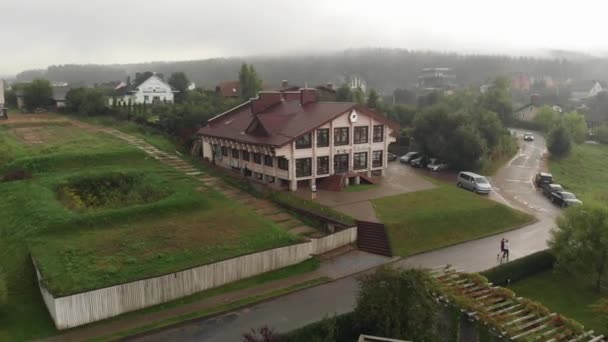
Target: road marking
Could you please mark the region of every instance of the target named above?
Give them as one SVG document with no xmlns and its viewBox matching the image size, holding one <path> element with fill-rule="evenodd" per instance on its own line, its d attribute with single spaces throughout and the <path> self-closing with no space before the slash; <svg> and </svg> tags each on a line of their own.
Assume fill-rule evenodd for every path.
<svg viewBox="0 0 608 342">
<path fill-rule="evenodd" d="M 505 179 L 505 181 L 510 182 L 515 182 L 524 183 L 528 184 L 530 182 L 527 180 L 521 180 L 509 179 Z"/>
<path fill-rule="evenodd" d="M 514 167 L 526 169 L 534 169 L 534 167 L 523 166 L 517 165 L 513 165 Z"/>
<path fill-rule="evenodd" d="M 512 208 L 516 208 L 508 201 L 496 191 L 493 191 L 493 192 L 498 198 L 504 202 L 509 206 Z"/>
</svg>

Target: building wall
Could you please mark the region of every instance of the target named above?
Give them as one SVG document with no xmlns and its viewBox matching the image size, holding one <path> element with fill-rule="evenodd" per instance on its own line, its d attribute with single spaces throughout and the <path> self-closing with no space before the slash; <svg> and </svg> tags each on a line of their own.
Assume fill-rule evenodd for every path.
<svg viewBox="0 0 608 342">
<path fill-rule="evenodd" d="M 4 107 L 5 103 L 4 86 L 4 82 L 1 78 L 0 81 L 0 108 Z"/>
<path fill-rule="evenodd" d="M 315 255 L 356 242 L 357 233 L 356 226 L 331 235 L 299 244 L 246 255 L 174 273 L 62 297 L 54 298 L 44 286 L 44 281 L 34 261 L 40 288 L 44 301 L 55 324 L 58 329 L 66 329 L 116 316 L 123 313 L 167 302 L 218 286 L 305 261 Z"/>
<path fill-rule="evenodd" d="M 231 149 L 227 150 L 228 156 L 221 155 L 221 144 L 217 144 L 215 148 L 216 152 L 215 161 L 217 165 L 227 168 L 239 169 L 244 168 L 255 173 L 253 176 L 264 181 L 267 175 L 271 181 L 277 182 L 277 178 L 290 181 L 312 180 L 328 176 L 336 173 L 334 166 L 334 157 L 338 154 L 348 154 L 348 172 L 359 172 L 369 174 L 373 171 L 382 170 L 387 167 L 388 147 L 390 143 L 394 142 L 395 138 L 391 136 L 392 129 L 372 117 L 354 111 L 345 113 L 337 117 L 330 122 L 312 131 L 311 148 L 297 149 L 295 141 L 287 145 L 274 150 L 272 166 L 264 165 L 264 159 L 261 164 L 254 163 L 252 155 L 249 161 L 243 161 L 241 151 L 237 158 L 233 157 Z M 311 158 L 311 176 L 296 177 L 296 159 Z M 334 128 L 348 127 L 349 131 L 349 145 L 334 145 Z M 368 128 L 368 143 L 354 144 L 355 127 L 364 126 Z M 317 147 L 317 133 L 318 129 L 329 129 L 329 147 Z M 317 174 L 317 157 L 329 156 L 329 174 Z M 367 152 L 367 168 L 354 169 L 354 153 Z M 384 125 L 384 134 L 382 142 L 373 142 L 373 129 L 374 125 Z M 372 167 L 372 151 L 383 151 L 382 166 Z M 278 157 L 286 158 L 289 162 L 289 171 L 278 168 Z M 204 150 L 213 150 L 211 143 L 203 142 Z M 355 122 L 351 122 L 350 117 L 354 112 L 357 118 Z"/>
<path fill-rule="evenodd" d="M 529 106 L 527 107 L 522 109 L 517 112 L 516 117 L 524 121 L 533 121 L 538 111 L 538 107 L 534 106 Z"/>
<path fill-rule="evenodd" d="M 128 102 L 140 104 L 144 103 L 151 104 L 154 102 L 154 98 L 158 96 L 158 101 L 162 103 L 166 102 L 169 103 L 174 103 L 174 94 L 170 86 L 157 76 L 153 74 L 149 79 L 145 81 L 138 87 L 139 91 L 128 95 L 114 97 L 118 103 L 128 103 Z M 112 105 L 113 99 L 109 97 L 109 104 Z"/>
</svg>

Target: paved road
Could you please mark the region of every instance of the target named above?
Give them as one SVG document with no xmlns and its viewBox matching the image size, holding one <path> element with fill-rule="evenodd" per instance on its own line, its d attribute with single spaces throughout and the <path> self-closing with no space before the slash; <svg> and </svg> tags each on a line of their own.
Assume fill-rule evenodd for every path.
<svg viewBox="0 0 608 342">
<path fill-rule="evenodd" d="M 538 192 L 534 188 L 531 181 L 535 173 L 543 167 L 542 158 L 545 151 L 545 142 L 541 136 L 537 134 L 535 142 L 522 143 L 520 152 L 490 180 L 496 189 L 490 198 L 534 214 L 538 218 L 538 222 L 520 229 L 497 236 L 485 238 L 414 256 L 397 262 L 401 266 L 418 266 L 431 267 L 448 264 L 471 272 L 484 270 L 497 264 L 496 256 L 499 249 L 499 242 L 502 237 L 509 239 L 512 260 L 546 248 L 546 243 L 559 210 L 555 208 Z M 282 333 L 315 321 L 329 315 L 351 311 L 355 306 L 356 278 L 351 276 L 331 283 L 295 293 L 241 310 L 234 311 L 214 318 L 204 319 L 134 339 L 138 341 L 165 341 L 169 340 L 192 341 L 240 341 L 242 333 L 252 328 L 268 324 Z M 524 131 L 514 130 L 520 139 Z"/>
</svg>

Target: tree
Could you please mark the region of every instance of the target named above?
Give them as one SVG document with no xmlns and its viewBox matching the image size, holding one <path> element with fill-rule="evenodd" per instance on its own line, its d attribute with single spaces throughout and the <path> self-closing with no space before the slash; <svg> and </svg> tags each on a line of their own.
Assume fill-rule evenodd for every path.
<svg viewBox="0 0 608 342">
<path fill-rule="evenodd" d="M 510 123 L 513 119 L 513 106 L 511 96 L 509 89 L 510 82 L 509 79 L 503 77 L 499 77 L 494 80 L 491 88 L 485 93 L 480 96 L 480 103 L 483 108 L 489 111 L 495 112 L 503 123 L 506 124 Z"/>
<path fill-rule="evenodd" d="M 558 125 L 560 121 L 560 117 L 558 113 L 549 106 L 542 106 L 538 111 L 533 120 L 533 122 L 537 123 L 541 128 L 545 132 L 550 132 L 554 127 Z"/>
<path fill-rule="evenodd" d="M 593 129 L 593 134 L 596 140 L 604 144 L 608 144 L 608 125 L 604 124 L 597 127 Z"/>
<path fill-rule="evenodd" d="M 48 80 L 40 79 L 36 79 L 28 84 L 24 86 L 24 104 L 28 110 L 32 110 L 39 107 L 45 107 L 51 104 L 52 94 L 52 90 L 50 82 Z"/>
<path fill-rule="evenodd" d="M 549 245 L 556 259 L 558 268 L 572 275 L 585 277 L 589 276 L 595 282 L 595 289 L 599 293 L 602 287 L 602 282 L 608 270 L 608 208 L 593 204 L 585 204 L 585 206 L 574 207 L 567 210 L 557 221 L 559 229 L 553 230 Z"/>
<path fill-rule="evenodd" d="M 347 84 L 344 84 L 338 88 L 336 92 L 336 101 L 339 102 L 352 102 L 353 100 L 353 96 L 352 92 L 350 88 Z"/>
<path fill-rule="evenodd" d="M 585 117 L 577 112 L 570 112 L 563 115 L 562 120 L 564 126 L 568 132 L 571 138 L 577 143 L 581 143 L 585 141 L 587 130 L 587 126 L 586 122 Z"/>
<path fill-rule="evenodd" d="M 400 105 L 396 105 L 387 111 L 387 116 L 393 120 L 399 123 L 402 128 L 406 127 L 411 125 L 415 117 L 417 112 L 415 107 L 411 106 Z"/>
<path fill-rule="evenodd" d="M 374 109 L 378 108 L 379 103 L 379 97 L 376 91 L 372 89 L 370 92 L 370 93 L 367 100 L 367 106 Z"/>
<path fill-rule="evenodd" d="M 98 89 L 84 88 L 76 88 L 69 91 L 66 96 L 66 108 L 72 112 L 84 116 L 92 116 L 105 114 L 107 110 L 107 100 L 102 90 Z"/>
<path fill-rule="evenodd" d="M 365 103 L 365 96 L 361 88 L 357 88 L 352 92 L 353 96 L 353 100 L 358 103 L 363 104 L 361 103 Z"/>
<path fill-rule="evenodd" d="M 359 283 L 359 290 L 356 307 L 354 311 L 354 324 L 358 330 L 372 335 L 388 336 L 392 338 L 421 341 L 426 341 L 435 339 L 438 310 L 438 305 L 430 292 L 432 282 L 428 274 L 424 271 L 415 269 L 401 270 L 383 267 L 372 274 L 363 276 Z"/>
<path fill-rule="evenodd" d="M 402 89 L 398 88 L 393 93 L 393 99 L 395 104 L 415 104 L 416 102 L 416 94 L 412 91 L 410 91 L 406 89 Z"/>
<path fill-rule="evenodd" d="M 548 149 L 552 156 L 559 158 L 564 157 L 568 155 L 571 149 L 571 139 L 568 131 L 562 123 L 549 132 L 548 139 Z"/>
<path fill-rule="evenodd" d="M 245 63 L 243 63 L 240 70 L 239 75 L 240 96 L 244 100 L 248 100 L 256 96 L 258 92 L 262 89 L 262 81 L 258 77 L 257 73 L 252 65 L 248 65 Z"/>
<path fill-rule="evenodd" d="M 181 72 L 175 72 L 170 75 L 168 82 L 174 89 L 178 91 L 175 95 L 175 103 L 181 103 L 186 98 L 188 93 L 188 89 L 190 82 L 188 78 L 185 73 Z"/>
</svg>

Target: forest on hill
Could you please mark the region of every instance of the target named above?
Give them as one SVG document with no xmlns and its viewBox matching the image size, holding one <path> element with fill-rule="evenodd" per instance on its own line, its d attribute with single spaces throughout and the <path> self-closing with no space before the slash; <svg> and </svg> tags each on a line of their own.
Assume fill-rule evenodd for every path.
<svg viewBox="0 0 608 342">
<path fill-rule="evenodd" d="M 238 70 L 243 62 L 252 63 L 266 85 L 276 86 L 284 79 L 295 85 L 316 85 L 330 83 L 341 83 L 345 77 L 356 75 L 367 81 L 367 86 L 388 93 L 397 88 L 409 88 L 415 86 L 419 72 L 425 67 L 445 67 L 452 68 L 458 85 L 480 85 L 499 75 L 509 75 L 520 72 L 526 73 L 532 76 L 549 76 L 557 80 L 564 80 L 570 78 L 577 80 L 608 79 L 608 60 L 596 58 L 581 59 L 514 57 L 495 55 L 463 55 L 452 53 L 425 52 L 400 49 L 357 49 L 334 53 L 288 56 L 233 58 L 218 58 L 201 60 L 113 65 L 54 65 L 42 70 L 26 70 L 17 75 L 17 81 L 30 81 L 36 78 L 45 78 L 53 82 L 67 82 L 74 85 L 93 85 L 105 82 L 125 80 L 128 75 L 133 75 L 137 72 L 152 71 L 168 75 L 174 72 L 182 71 L 200 87 L 212 88 L 221 81 L 237 79 Z"/>
</svg>

